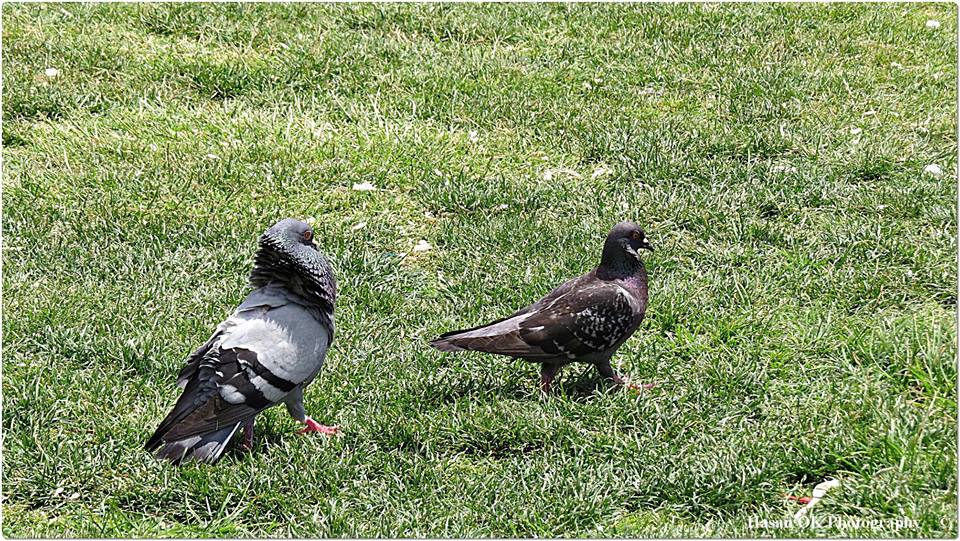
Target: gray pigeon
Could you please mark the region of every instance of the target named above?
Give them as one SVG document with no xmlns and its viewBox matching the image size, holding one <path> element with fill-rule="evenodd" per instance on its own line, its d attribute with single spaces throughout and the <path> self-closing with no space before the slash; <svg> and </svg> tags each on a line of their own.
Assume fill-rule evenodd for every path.
<svg viewBox="0 0 960 541">
<path fill-rule="evenodd" d="M 433 347 L 446 352 L 469 350 L 499 354 L 541 363 L 541 389 L 548 393 L 553 380 L 563 366 L 577 360 L 594 364 L 602 376 L 620 385 L 636 386 L 627 383 L 610 365 L 610 359 L 616 351 L 636 330 L 644 317 L 648 299 L 647 275 L 638 250 L 642 249 L 653 250 L 641 228 L 632 222 L 624 221 L 615 225 L 606 238 L 599 267 L 586 274 L 567 281 L 533 304 L 511 315 L 479 327 L 445 333 L 430 343 Z"/>
<path fill-rule="evenodd" d="M 336 288 L 334 274 L 327 260 L 318 252 L 310 225 L 293 219 L 284 219 L 267 230 L 259 239 L 259 248 L 249 280 L 252 291 L 230 317 L 220 324 L 210 339 L 186 359 L 187 365 L 180 373 L 176 383 L 185 389 L 172 410 L 160 424 L 145 446 L 159 458 L 178 464 L 190 460 L 213 463 L 221 457 L 229 441 L 242 424 L 245 429 L 244 447 L 252 449 L 254 418 L 264 410 L 283 401 L 291 417 L 307 426 L 301 432 L 336 433 L 337 427 L 324 427 L 306 415 L 302 391 L 318 375 L 334 335 L 334 315 Z"/>
</svg>

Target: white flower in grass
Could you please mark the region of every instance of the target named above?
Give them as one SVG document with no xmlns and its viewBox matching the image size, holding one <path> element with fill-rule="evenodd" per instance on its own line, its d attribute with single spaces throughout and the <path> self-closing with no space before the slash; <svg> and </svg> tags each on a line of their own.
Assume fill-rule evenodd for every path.
<svg viewBox="0 0 960 541">
<path fill-rule="evenodd" d="M 58 76 L 59 76 L 60 72 L 57 68 L 49 67 L 44 70 L 44 75 L 49 78 L 54 78 Z"/>
<path fill-rule="evenodd" d="M 366 227 L 367 223 L 368 222 L 360 222 L 350 228 L 354 231 L 357 231 Z"/>
<path fill-rule="evenodd" d="M 218 160 L 221 158 L 217 155 L 212 153 L 209 153 L 205 155 L 205 158 L 212 160 Z"/>
<path fill-rule="evenodd" d="M 543 174 L 543 179 L 546 181 L 550 181 L 555 177 L 561 174 L 566 174 L 573 177 L 579 179 L 583 177 L 580 174 L 574 170 L 566 168 L 557 168 L 555 169 L 547 169 Z"/>
<path fill-rule="evenodd" d="M 432 247 L 425 239 L 421 239 L 413 248 L 413 252 L 417 253 L 420 252 L 424 252 L 431 251 Z"/>
<path fill-rule="evenodd" d="M 775 164 L 770 167 L 770 173 L 794 173 L 798 170 L 793 165 L 787 164 Z"/>
<path fill-rule="evenodd" d="M 926 21 L 925 25 L 927 29 L 938 29 L 940 26 L 940 21 L 931 19 Z"/>
<path fill-rule="evenodd" d="M 596 179 L 600 177 L 612 173 L 611 169 L 603 166 L 599 166 L 593 171 L 591 175 L 591 179 Z"/>
<path fill-rule="evenodd" d="M 433 172 L 437 177 L 441 177 L 443 176 L 442 172 L 438 169 L 434 169 Z"/>
<path fill-rule="evenodd" d="M 468 137 L 471 142 L 475 142 L 479 140 L 479 135 L 477 131 L 476 130 L 472 130 L 468 132 Z"/>
<path fill-rule="evenodd" d="M 154 152 L 158 151 L 159 147 L 155 143 L 151 143 L 148 148 L 153 152 Z"/>
<path fill-rule="evenodd" d="M 903 65 L 898 62 L 891 62 L 890 67 L 893 68 L 899 69 L 903 68 Z"/>
<path fill-rule="evenodd" d="M 861 134 L 863 130 L 861 128 L 857 127 L 850 127 L 849 131 L 851 135 L 859 135 Z"/>
<path fill-rule="evenodd" d="M 936 164 L 930 164 L 923 168 L 923 173 L 931 176 L 935 178 L 939 178 L 942 176 L 943 172 L 940 166 Z"/>
<path fill-rule="evenodd" d="M 377 189 L 372 183 L 366 182 L 361 183 L 354 183 L 351 188 L 355 191 L 373 191 Z"/>
</svg>

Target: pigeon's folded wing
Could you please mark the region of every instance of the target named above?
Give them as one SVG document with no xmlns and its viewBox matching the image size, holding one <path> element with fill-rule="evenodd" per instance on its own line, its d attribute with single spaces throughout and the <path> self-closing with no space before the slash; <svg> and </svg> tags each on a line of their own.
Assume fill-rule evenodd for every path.
<svg viewBox="0 0 960 541">
<path fill-rule="evenodd" d="M 545 302 L 538 302 L 528 309 L 483 327 L 448 334 L 433 342 L 449 350 L 466 349 L 489 352 L 532 360 L 551 360 L 561 357 L 576 359 L 607 351 L 628 333 L 636 318 L 635 303 L 630 295 L 619 286 L 608 283 L 598 283 L 578 288 L 569 288 Z"/>
<path fill-rule="evenodd" d="M 170 413 L 161 423 L 147 447 L 156 447 L 163 441 L 173 441 L 211 432 L 250 418 L 281 400 L 296 387 L 309 383 L 321 368 L 331 334 L 303 307 L 293 303 L 260 304 L 255 309 L 244 303 L 233 316 L 221 325 L 204 353 L 183 371 L 191 370 L 183 393 Z"/>
<path fill-rule="evenodd" d="M 522 341 L 541 350 L 550 355 L 563 355 L 570 359 L 576 359 L 609 350 L 628 333 L 636 318 L 632 297 L 619 286 L 611 284 L 599 284 L 594 286 L 568 292 L 558 297 L 555 302 L 535 313 L 520 324 L 518 334 Z"/>
</svg>

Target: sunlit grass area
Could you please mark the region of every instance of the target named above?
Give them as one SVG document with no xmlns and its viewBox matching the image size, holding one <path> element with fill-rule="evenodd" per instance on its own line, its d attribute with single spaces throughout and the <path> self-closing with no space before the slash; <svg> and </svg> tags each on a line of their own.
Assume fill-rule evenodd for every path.
<svg viewBox="0 0 960 541">
<path fill-rule="evenodd" d="M 956 6 L 946 4 L 778 5 L 463 5 L 3 4 L 3 532 L 7 537 L 414 536 L 446 537 L 831 536 L 956 536 L 957 376 Z M 178 395 L 174 380 L 183 360 L 243 298 L 258 234 L 283 216 L 313 220 L 318 243 L 338 272 L 337 336 L 323 372 L 306 394 L 307 409 L 319 422 L 342 425 L 342 437 L 303 437 L 281 407 L 259 417 L 260 438 L 253 453 L 232 452 L 216 466 L 174 468 L 154 460 L 141 446 Z M 481 354 L 448 355 L 426 345 L 436 334 L 506 315 L 597 264 L 606 230 L 624 218 L 641 223 L 658 250 L 646 258 L 651 283 L 647 320 L 613 359 L 621 371 L 658 386 L 639 394 L 608 389 L 586 365 L 565 369 L 554 396 L 540 397 L 535 365 Z M 812 511 L 821 526 L 769 528 L 759 521 L 788 521 L 815 485 L 831 477 L 841 481 Z"/>
</svg>

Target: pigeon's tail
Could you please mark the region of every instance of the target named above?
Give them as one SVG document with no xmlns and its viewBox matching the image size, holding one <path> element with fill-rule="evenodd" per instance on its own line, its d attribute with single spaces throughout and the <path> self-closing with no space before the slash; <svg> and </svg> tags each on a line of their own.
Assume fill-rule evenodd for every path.
<svg viewBox="0 0 960 541">
<path fill-rule="evenodd" d="M 445 352 L 453 352 L 462 351 L 470 349 L 469 347 L 465 347 L 458 345 L 455 337 L 446 338 L 442 337 L 430 341 L 430 345 L 439 350 Z"/>
<path fill-rule="evenodd" d="M 176 465 L 193 460 L 202 463 L 214 463 L 219 460 L 230 440 L 242 423 L 239 422 L 216 431 L 204 434 L 195 435 L 181 439 L 169 441 L 165 440 L 161 434 L 155 434 L 147 443 L 145 448 L 149 451 L 154 451 L 155 458 L 167 460 Z"/>
<path fill-rule="evenodd" d="M 526 317 L 522 315 L 499 320 L 479 327 L 449 332 L 430 342 L 431 346 L 441 351 L 448 352 L 453 352 L 469 350 L 519 357 L 526 357 L 532 352 L 529 344 L 525 343 L 519 335 L 519 325 Z"/>
</svg>

